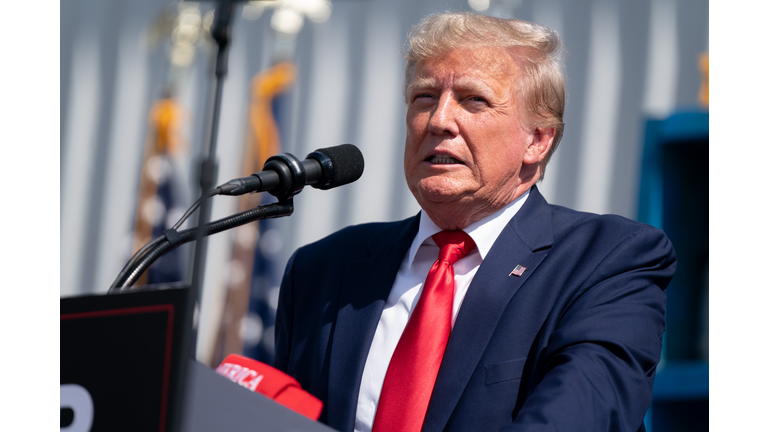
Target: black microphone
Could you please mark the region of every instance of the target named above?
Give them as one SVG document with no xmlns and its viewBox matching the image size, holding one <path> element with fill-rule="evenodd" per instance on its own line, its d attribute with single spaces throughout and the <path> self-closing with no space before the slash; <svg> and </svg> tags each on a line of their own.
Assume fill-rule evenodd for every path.
<svg viewBox="0 0 768 432">
<path fill-rule="evenodd" d="M 307 155 L 307 159 L 301 161 L 289 153 L 282 153 L 268 158 L 263 168 L 263 171 L 244 178 L 234 179 L 220 186 L 222 195 L 241 195 L 246 193 L 267 191 L 279 198 L 290 197 L 300 192 L 306 184 L 315 188 L 325 190 L 353 182 L 360 178 L 364 169 L 364 157 L 358 148 L 350 143 L 333 147 L 319 149 Z"/>
</svg>

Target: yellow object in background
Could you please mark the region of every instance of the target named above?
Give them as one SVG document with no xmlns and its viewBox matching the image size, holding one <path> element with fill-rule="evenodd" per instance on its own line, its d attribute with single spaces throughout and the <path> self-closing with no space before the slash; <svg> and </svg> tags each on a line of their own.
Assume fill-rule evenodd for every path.
<svg viewBox="0 0 768 432">
<path fill-rule="evenodd" d="M 189 117 L 189 115 L 175 98 L 165 98 L 157 101 L 153 106 L 150 113 L 149 119 L 152 129 L 155 133 L 155 139 L 156 151 L 160 153 L 173 153 L 182 149 L 186 142 L 181 134 L 180 128 L 183 120 Z"/>
<path fill-rule="evenodd" d="M 700 55 L 699 62 L 699 68 L 702 75 L 702 81 L 699 93 L 699 101 L 704 107 L 708 108 L 709 104 L 709 62 L 708 51 Z"/>
</svg>

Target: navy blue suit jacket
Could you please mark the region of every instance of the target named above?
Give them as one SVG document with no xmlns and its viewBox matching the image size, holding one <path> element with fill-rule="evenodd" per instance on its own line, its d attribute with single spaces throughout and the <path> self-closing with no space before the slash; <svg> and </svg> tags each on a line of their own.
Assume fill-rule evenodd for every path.
<svg viewBox="0 0 768 432">
<path fill-rule="evenodd" d="M 617 216 L 588 214 L 548 204 L 534 186 L 524 205 L 500 234 L 473 279 L 456 320 L 436 382 L 422 431 L 643 431 L 643 417 L 650 403 L 655 372 L 660 356 L 665 319 L 665 289 L 673 275 L 677 261 L 671 244 L 661 230 Z M 400 265 L 418 229 L 418 216 L 400 222 L 368 224 L 350 227 L 296 251 L 288 263 L 281 288 L 277 316 L 275 366 L 298 379 L 301 385 L 325 404 L 320 420 L 341 431 L 353 430 L 362 373 L 377 324 Z M 517 264 L 527 268 L 521 276 L 509 275 Z"/>
</svg>

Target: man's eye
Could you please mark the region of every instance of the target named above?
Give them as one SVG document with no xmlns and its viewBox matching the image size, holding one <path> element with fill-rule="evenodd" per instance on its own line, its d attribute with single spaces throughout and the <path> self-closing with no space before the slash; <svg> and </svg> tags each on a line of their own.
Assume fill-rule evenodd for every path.
<svg viewBox="0 0 768 432">
<path fill-rule="evenodd" d="M 477 96 L 473 96 L 467 99 L 473 102 L 487 102 L 487 100 L 485 98 Z"/>
<path fill-rule="evenodd" d="M 411 102 L 414 103 L 431 103 L 430 101 L 434 99 L 434 96 L 428 93 L 416 93 L 412 98 Z"/>
</svg>

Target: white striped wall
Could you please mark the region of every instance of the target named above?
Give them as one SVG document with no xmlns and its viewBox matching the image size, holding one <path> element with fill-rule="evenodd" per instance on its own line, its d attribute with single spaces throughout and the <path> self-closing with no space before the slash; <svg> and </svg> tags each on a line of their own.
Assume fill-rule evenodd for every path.
<svg viewBox="0 0 768 432">
<path fill-rule="evenodd" d="M 708 46 L 708 3 L 683 0 L 524 0 L 515 11 L 516 16 L 551 26 L 562 34 L 569 52 L 566 63 L 569 80 L 565 136 L 540 188 L 549 201 L 583 210 L 635 217 L 644 115 L 663 117 L 676 108 L 695 106 L 700 77 L 690 65 Z M 61 296 L 105 291 L 126 259 L 148 111 L 167 72 L 162 49 L 146 45 L 146 28 L 165 6 L 153 0 L 121 1 L 78 0 L 62 4 L 61 35 Z M 345 143 L 358 144 L 366 158 L 365 176 L 353 185 L 331 191 L 305 190 L 296 200 L 295 215 L 279 222 L 286 236 L 284 258 L 297 247 L 352 223 L 400 219 L 419 210 L 405 185 L 401 166 L 404 135 L 404 108 L 401 95 L 403 63 L 399 54 L 408 28 L 429 12 L 470 9 L 465 1 L 334 1 L 332 17 L 322 25 L 307 21 L 294 47 L 299 76 L 284 111 L 291 116 L 282 147 L 301 158 L 315 149 Z M 241 146 L 244 138 L 251 77 L 271 63 L 275 44 L 268 28 L 269 11 L 257 21 L 235 20 L 218 146 L 219 183 L 239 175 Z M 201 49 L 180 90 L 180 98 L 195 120 L 187 127 L 193 150 L 199 149 L 207 129 L 207 94 L 210 77 L 206 51 Z M 220 318 L 229 254 L 229 235 L 220 233 L 209 241 L 201 329 Z M 212 216 L 221 218 L 235 210 L 236 199 L 215 198 Z M 101 41 L 117 32 L 115 51 L 100 48 Z M 90 182 L 104 182 L 102 196 L 91 196 Z M 206 351 L 214 334 L 202 331 L 200 349 Z M 103 162 L 95 159 L 99 146 L 107 146 Z M 88 221 L 96 219 L 98 232 L 90 236 Z M 114 77 L 101 76 L 104 69 L 117 71 Z M 97 163 L 106 163 L 106 169 L 95 170 Z M 102 22 L 113 22 L 118 13 L 117 27 Z M 187 178 L 195 168 L 187 165 Z"/>
</svg>

